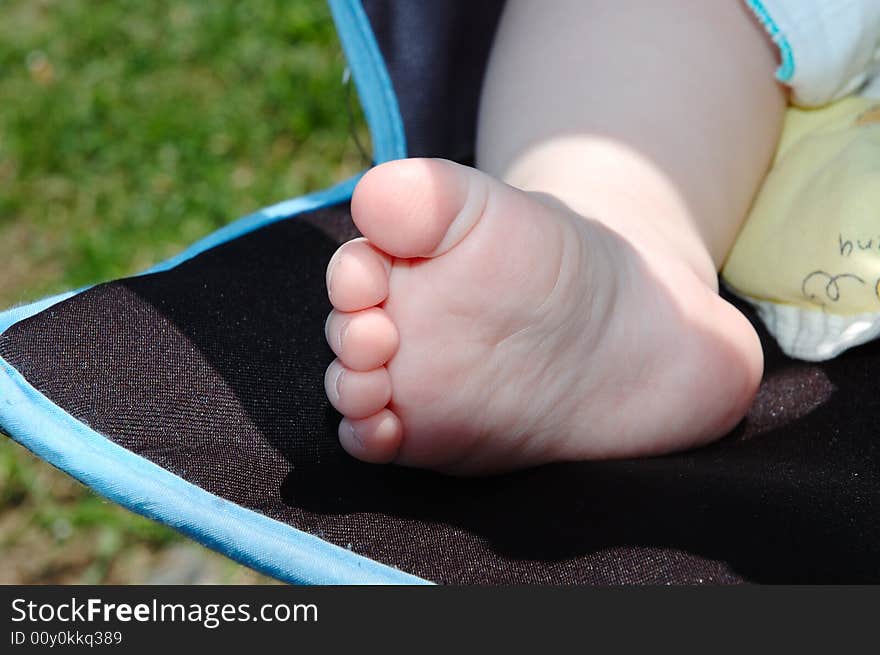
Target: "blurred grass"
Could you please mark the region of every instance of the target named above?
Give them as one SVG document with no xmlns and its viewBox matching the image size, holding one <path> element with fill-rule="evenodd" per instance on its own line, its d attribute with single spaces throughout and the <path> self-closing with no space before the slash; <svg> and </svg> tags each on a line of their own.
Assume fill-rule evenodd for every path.
<svg viewBox="0 0 880 655">
<path fill-rule="evenodd" d="M 233 0 L 0 0 L 0 308 L 66 289 L 130 274 L 165 258 L 227 222 L 267 204 L 326 186 L 365 168 L 366 163 L 350 135 L 352 122 L 346 109 L 348 91 L 341 81 L 345 65 L 324 0 L 266 0 L 246 3 Z M 169 530 L 109 504 L 4 438 L 0 442 L 0 549 L 6 582 L 126 582 L 140 575 L 119 564 L 135 551 L 143 551 L 129 567 L 143 567 L 181 538 Z M 369 140 L 359 111 L 354 122 L 361 143 Z M 239 571 L 228 579 L 251 580 Z"/>
</svg>

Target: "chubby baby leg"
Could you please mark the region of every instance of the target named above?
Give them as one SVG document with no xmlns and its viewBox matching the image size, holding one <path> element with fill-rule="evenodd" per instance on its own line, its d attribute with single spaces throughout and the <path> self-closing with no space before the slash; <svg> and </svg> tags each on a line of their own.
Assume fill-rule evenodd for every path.
<svg viewBox="0 0 880 655">
<path fill-rule="evenodd" d="M 327 369 L 326 386 L 331 403 L 345 416 L 339 429 L 342 445 L 357 458 L 465 473 L 486 473 L 554 461 L 658 454 L 707 442 L 734 427 L 746 410 L 761 378 L 761 346 L 748 320 L 716 294 L 716 274 L 774 150 L 785 98 L 773 80 L 774 54 L 762 33 L 738 3 L 610 3 L 563 0 L 552 5 L 512 0 L 505 11 L 488 72 L 481 114 L 478 157 L 483 172 L 439 160 L 407 160 L 385 164 L 367 174 L 356 190 L 351 212 L 365 238 L 343 245 L 328 266 L 328 287 L 334 310 L 327 322 L 327 339 L 339 358 Z"/>
</svg>

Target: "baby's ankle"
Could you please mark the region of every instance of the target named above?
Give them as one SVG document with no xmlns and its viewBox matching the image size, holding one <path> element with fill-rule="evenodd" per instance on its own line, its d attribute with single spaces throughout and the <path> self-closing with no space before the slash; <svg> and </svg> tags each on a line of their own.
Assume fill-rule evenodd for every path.
<svg viewBox="0 0 880 655">
<path fill-rule="evenodd" d="M 698 227 L 698 223 L 673 182 L 650 161 L 623 144 L 593 137 L 571 137 L 543 144 L 529 152 L 514 164 L 503 179 L 512 185 L 534 193 L 550 204 L 560 204 L 587 220 L 595 221 L 617 234 L 648 258 L 661 257 L 679 261 L 712 290 L 717 291 L 717 268 L 712 254 Z"/>
</svg>

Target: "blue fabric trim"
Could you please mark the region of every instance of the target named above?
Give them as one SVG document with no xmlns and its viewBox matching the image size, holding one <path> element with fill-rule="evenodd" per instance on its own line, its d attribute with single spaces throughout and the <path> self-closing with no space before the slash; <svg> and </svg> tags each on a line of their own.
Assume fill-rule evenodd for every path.
<svg viewBox="0 0 880 655">
<path fill-rule="evenodd" d="M 198 541 L 242 563 L 283 581 L 301 584 L 431 584 L 426 581 L 324 541 L 319 538 L 220 498 L 107 439 L 67 413 L 30 385 L 16 369 L 0 357 L 0 424 L 5 432 L 38 456 L 71 475 L 107 498 L 138 513 L 171 526 Z M 209 249 L 272 223 L 297 214 L 348 200 L 357 181 L 356 177 L 329 189 L 274 205 L 238 220 L 203 239 L 176 256 L 150 269 L 146 273 L 166 270 Z M 0 313 L 0 335 L 13 324 L 75 295 L 78 290 L 54 296 Z"/>
<path fill-rule="evenodd" d="M 112 442 L 69 415 L 36 390 L 8 363 L 0 358 L 0 421 L 17 440 L 42 458 L 68 473 L 107 498 L 143 515 L 167 524 L 220 552 L 278 579 L 302 584 L 411 584 L 425 581 L 331 544 L 311 535 L 220 498 Z"/>
<path fill-rule="evenodd" d="M 328 0 L 344 52 L 351 70 L 371 133 L 374 164 L 407 157 L 405 133 L 398 103 L 384 60 L 360 0 Z"/>
<path fill-rule="evenodd" d="M 297 214 L 346 201 L 350 198 L 362 173 L 343 182 L 323 190 L 311 194 L 288 200 L 269 206 L 242 218 L 214 232 L 193 244 L 177 255 L 158 264 L 145 271 L 142 275 L 168 270 L 216 246 L 281 220 L 289 218 Z"/>
<path fill-rule="evenodd" d="M 212 248 L 278 221 L 289 218 L 297 214 L 346 201 L 350 198 L 355 187 L 362 173 L 333 186 L 314 193 L 280 202 L 241 218 L 219 229 L 193 244 L 178 254 L 136 275 L 145 275 L 168 270 Z M 42 311 L 79 293 L 88 289 L 94 285 L 89 285 L 84 287 L 45 298 L 30 304 L 12 308 L 0 313 L 0 335 L 13 324 Z"/>
<path fill-rule="evenodd" d="M 242 563 L 283 581 L 304 584 L 431 584 L 425 580 L 374 561 L 218 497 L 118 445 L 65 412 L 29 384 L 17 370 L 0 357 L 0 426 L 14 439 L 45 460 L 74 477 L 107 498 L 138 513 L 171 526 L 198 541 Z M 405 134 L 398 104 L 384 61 L 359 0 L 328 0 L 362 103 L 372 137 L 375 163 L 406 157 Z M 275 222 L 304 212 L 349 200 L 360 175 L 328 189 L 273 205 L 240 219 L 190 246 L 185 251 L 141 273 L 146 274 L 168 270 L 214 247 Z M 15 323 L 80 293 L 81 288 L 0 313 L 0 335 Z"/>
<path fill-rule="evenodd" d="M 778 80 L 785 83 L 789 83 L 793 76 L 795 71 L 795 63 L 792 49 L 787 39 L 778 26 L 766 8 L 761 0 L 746 0 L 746 4 L 756 16 L 779 49 L 781 58 L 781 64 L 775 73 Z"/>
<path fill-rule="evenodd" d="M 0 313 L 0 336 L 10 326 L 22 320 L 42 311 L 79 293 L 81 289 L 62 293 L 25 305 L 12 308 Z"/>
</svg>

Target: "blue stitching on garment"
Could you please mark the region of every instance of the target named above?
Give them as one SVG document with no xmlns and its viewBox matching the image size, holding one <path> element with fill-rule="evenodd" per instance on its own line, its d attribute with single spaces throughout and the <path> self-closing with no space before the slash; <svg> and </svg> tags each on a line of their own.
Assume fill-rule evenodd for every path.
<svg viewBox="0 0 880 655">
<path fill-rule="evenodd" d="M 787 83 L 792 79 L 795 71 L 795 63 L 792 49 L 787 39 L 769 13 L 761 0 L 745 0 L 748 6 L 759 20 L 765 29 L 779 49 L 781 58 L 781 64 L 776 72 L 776 76 L 779 81 Z"/>
</svg>

